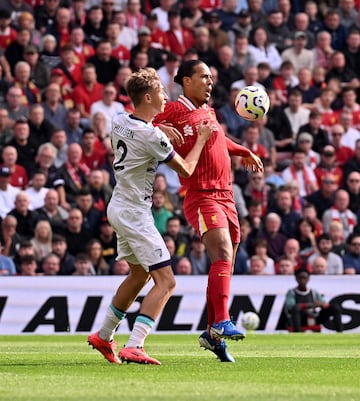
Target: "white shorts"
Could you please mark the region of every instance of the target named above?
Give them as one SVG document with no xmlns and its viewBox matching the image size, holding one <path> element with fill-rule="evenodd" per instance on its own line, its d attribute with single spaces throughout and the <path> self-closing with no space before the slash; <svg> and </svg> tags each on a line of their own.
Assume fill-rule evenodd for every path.
<svg viewBox="0 0 360 401">
<path fill-rule="evenodd" d="M 107 210 L 108 219 L 117 234 L 117 259 L 125 259 L 131 264 L 140 264 L 147 272 L 170 265 L 170 254 L 161 235 L 155 227 L 153 217 L 150 210 L 132 209 L 123 205 L 121 210 L 110 203 Z"/>
</svg>

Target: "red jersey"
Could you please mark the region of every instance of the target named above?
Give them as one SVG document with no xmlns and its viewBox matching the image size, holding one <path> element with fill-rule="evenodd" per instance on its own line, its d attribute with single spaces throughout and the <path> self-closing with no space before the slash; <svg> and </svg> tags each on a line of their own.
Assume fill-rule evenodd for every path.
<svg viewBox="0 0 360 401">
<path fill-rule="evenodd" d="M 12 168 L 11 173 L 9 180 L 9 184 L 15 187 L 24 189 L 27 187 L 28 183 L 28 175 L 26 169 L 22 166 L 18 164 L 14 164 L 16 165 Z"/>
<path fill-rule="evenodd" d="M 336 162 L 337 166 L 341 167 L 350 159 L 354 156 L 354 151 L 350 148 L 346 146 L 341 146 L 340 148 L 336 149 Z"/>
<path fill-rule="evenodd" d="M 90 113 L 90 108 L 93 103 L 101 99 L 102 98 L 102 94 L 103 86 L 102 84 L 96 82 L 94 85 L 93 89 L 90 91 L 82 84 L 77 85 L 74 90 L 73 93 L 73 100 L 75 104 L 83 104 L 84 108 L 87 113 Z"/>
<path fill-rule="evenodd" d="M 91 170 L 95 169 L 102 168 L 105 163 L 106 153 L 107 153 L 106 149 L 102 149 L 95 147 L 94 148 L 93 152 L 91 155 L 87 155 L 83 152 L 81 160 L 81 163 L 86 164 L 87 167 Z"/>
<path fill-rule="evenodd" d="M 317 179 L 318 185 L 320 186 L 326 174 L 330 173 L 333 174 L 337 185 L 341 186 L 342 185 L 343 173 L 342 169 L 339 167 L 335 167 L 328 169 L 327 167 L 326 169 L 321 167 L 322 166 L 317 166 L 314 171 L 314 173 Z"/>
<path fill-rule="evenodd" d="M 111 55 L 115 58 L 122 64 L 129 65 L 131 56 L 130 50 L 121 44 L 114 48 L 113 49 Z"/>
<path fill-rule="evenodd" d="M 152 47 L 162 49 L 169 51 L 170 50 L 168 38 L 166 32 L 163 31 L 157 28 L 151 34 L 151 40 L 150 42 Z"/>
<path fill-rule="evenodd" d="M 17 34 L 16 30 L 10 27 L 7 27 L 4 32 L 0 32 L 0 48 L 4 50 L 16 39 L 17 35 Z"/>
<path fill-rule="evenodd" d="M 182 41 L 179 41 L 179 39 L 174 31 L 170 30 L 166 32 L 170 49 L 170 51 L 180 56 L 183 56 L 186 51 L 194 45 L 194 39 L 193 34 L 191 30 L 186 28 L 181 28 Z"/>
<path fill-rule="evenodd" d="M 322 119 L 321 124 L 322 128 L 330 132 L 332 126 L 338 122 L 338 116 L 336 112 L 334 111 L 321 111 L 320 110 Z"/>
<path fill-rule="evenodd" d="M 188 178 L 180 177 L 180 182 L 186 189 L 201 190 L 232 190 L 232 181 L 230 159 L 225 134 L 221 126 L 217 120 L 214 110 L 206 105 L 198 108 L 188 99 L 184 96 L 180 96 L 178 100 L 174 102 L 170 102 L 166 104 L 164 112 L 157 115 L 155 121 L 157 123 L 170 123 L 182 133 L 185 143 L 180 147 L 174 144 L 176 152 L 185 158 L 193 147 L 196 141 L 196 127 L 203 121 L 209 121 L 212 128 L 212 135 L 205 145 L 200 157 L 198 164 L 192 176 Z"/>
</svg>

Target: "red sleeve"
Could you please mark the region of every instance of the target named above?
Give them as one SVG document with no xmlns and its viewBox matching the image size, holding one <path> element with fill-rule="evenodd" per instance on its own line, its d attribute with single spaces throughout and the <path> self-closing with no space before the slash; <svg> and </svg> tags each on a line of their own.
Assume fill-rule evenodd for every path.
<svg viewBox="0 0 360 401">
<path fill-rule="evenodd" d="M 230 155 L 237 155 L 243 157 L 248 157 L 250 154 L 250 150 L 241 145 L 237 144 L 230 139 L 226 137 L 226 142 L 228 151 Z"/>
</svg>

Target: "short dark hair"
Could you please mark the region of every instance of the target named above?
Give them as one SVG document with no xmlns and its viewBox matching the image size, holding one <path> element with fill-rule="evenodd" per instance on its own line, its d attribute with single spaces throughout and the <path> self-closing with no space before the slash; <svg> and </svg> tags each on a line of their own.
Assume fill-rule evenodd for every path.
<svg viewBox="0 0 360 401">
<path fill-rule="evenodd" d="M 201 60 L 188 60 L 181 64 L 174 79 L 174 82 L 179 84 L 179 85 L 183 86 L 183 78 L 186 77 L 190 77 L 195 73 L 194 69 L 196 66 L 205 63 Z"/>
</svg>

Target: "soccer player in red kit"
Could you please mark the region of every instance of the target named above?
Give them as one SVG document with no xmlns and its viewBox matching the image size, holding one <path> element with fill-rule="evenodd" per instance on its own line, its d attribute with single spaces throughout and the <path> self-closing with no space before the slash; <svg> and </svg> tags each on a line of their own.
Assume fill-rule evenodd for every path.
<svg viewBox="0 0 360 401">
<path fill-rule="evenodd" d="M 180 66 L 174 80 L 183 87 L 184 95 L 180 96 L 177 101 L 167 103 L 164 112 L 156 116 L 155 122 L 162 125 L 162 130 L 167 123 L 178 130 L 183 135 L 184 143 L 180 146 L 175 144 L 176 151 L 183 157 L 187 155 L 194 145 L 196 138 L 196 128 L 200 121 L 209 121 L 212 129 L 212 136 L 206 144 L 201 155 L 196 169 L 190 178 L 180 180 L 186 191 L 184 206 L 185 215 L 188 221 L 196 230 L 205 245 L 211 261 L 211 266 L 208 277 L 207 296 L 208 328 L 199 338 L 200 346 L 210 350 L 216 354 L 222 362 L 234 362 L 234 358 L 227 352 L 224 339 L 240 340 L 246 337 L 236 327 L 230 319 L 228 308 L 228 301 L 230 289 L 230 279 L 232 274 L 234 257 L 240 240 L 240 231 L 238 217 L 233 199 L 230 155 L 236 155 L 241 156 L 245 168 L 255 171 L 263 171 L 263 165 L 260 159 L 248 149 L 235 143 L 226 137 L 222 128 L 216 118 L 214 110 L 208 106 L 213 86 L 213 82 L 210 70 L 206 64 L 200 60 L 189 60 Z"/>
</svg>

